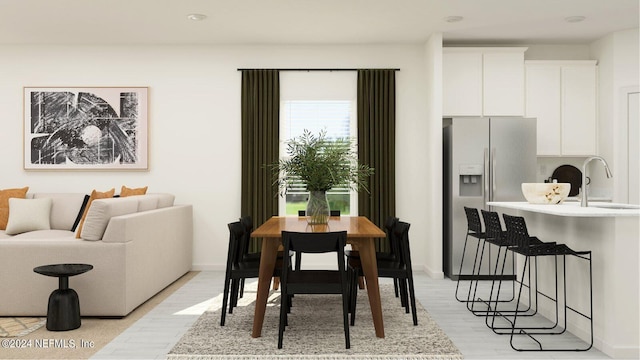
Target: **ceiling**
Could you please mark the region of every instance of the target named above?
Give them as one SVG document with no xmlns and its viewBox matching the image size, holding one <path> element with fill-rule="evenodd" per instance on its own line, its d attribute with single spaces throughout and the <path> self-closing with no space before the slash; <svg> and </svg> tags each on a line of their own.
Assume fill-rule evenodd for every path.
<svg viewBox="0 0 640 360">
<path fill-rule="evenodd" d="M 0 0 L 0 44 L 364 44 L 423 43 L 433 32 L 442 32 L 445 44 L 586 44 L 615 31 L 639 27 L 639 0 Z M 206 14 L 207 18 L 202 21 L 187 20 L 187 15 L 192 13 Z M 586 20 L 576 23 L 565 22 L 564 18 L 569 16 L 585 16 Z M 449 23 L 443 19 L 448 16 L 463 16 L 464 21 Z"/>
</svg>

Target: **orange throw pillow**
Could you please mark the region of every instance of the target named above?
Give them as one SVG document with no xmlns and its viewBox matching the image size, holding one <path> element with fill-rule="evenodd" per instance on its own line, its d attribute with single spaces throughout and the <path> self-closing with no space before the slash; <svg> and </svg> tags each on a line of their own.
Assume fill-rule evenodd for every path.
<svg viewBox="0 0 640 360">
<path fill-rule="evenodd" d="M 115 187 L 106 192 L 98 192 L 94 189 L 91 194 L 86 206 L 80 222 L 77 228 L 76 238 L 80 238 L 81 233 L 84 221 L 91 205 L 92 201 L 96 199 L 111 198 L 115 195 Z"/>
<path fill-rule="evenodd" d="M 0 230 L 5 230 L 8 222 L 9 214 L 9 198 L 17 198 L 24 199 L 29 188 L 28 186 L 23 188 L 16 188 L 0 190 Z"/>
<path fill-rule="evenodd" d="M 145 195 L 147 190 L 148 186 L 147 186 L 140 188 L 129 188 L 125 186 L 122 186 L 120 194 L 120 197 L 124 197 L 138 195 Z"/>
</svg>

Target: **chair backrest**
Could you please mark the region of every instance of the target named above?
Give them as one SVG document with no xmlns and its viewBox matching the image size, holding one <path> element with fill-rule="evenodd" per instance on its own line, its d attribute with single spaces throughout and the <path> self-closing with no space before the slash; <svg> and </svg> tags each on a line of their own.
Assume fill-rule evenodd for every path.
<svg viewBox="0 0 640 360">
<path fill-rule="evenodd" d="M 322 253 L 337 252 L 338 265 L 339 271 L 345 271 L 344 254 L 344 248 L 346 244 L 346 231 L 334 232 L 315 232 L 309 233 L 282 231 L 282 237 L 284 252 L 294 251 L 297 253 Z M 286 255 L 283 259 L 283 272 L 290 268 L 289 265 L 290 259 Z"/>
<path fill-rule="evenodd" d="M 386 220 L 384 226 L 387 237 L 389 244 L 390 253 L 395 256 L 399 256 L 400 252 L 399 241 L 395 237 L 394 229 L 398 222 L 399 218 L 393 216 L 389 216 Z"/>
<path fill-rule="evenodd" d="M 339 210 L 330 210 L 330 216 L 341 216 L 341 211 Z M 298 210 L 298 216 L 306 216 L 306 211 L 304 210 Z"/>
<path fill-rule="evenodd" d="M 233 222 L 228 224 L 229 234 L 230 232 L 228 249 L 227 266 L 229 270 L 232 264 L 238 264 L 242 259 L 242 253 L 240 247 L 243 238 L 245 233 L 245 228 L 243 224 L 239 222 Z"/>
<path fill-rule="evenodd" d="M 482 231 L 481 223 L 479 214 L 477 209 L 475 208 L 470 208 L 465 206 L 464 209 L 467 221 L 468 229 L 469 232 L 481 233 Z"/>
<path fill-rule="evenodd" d="M 411 268 L 411 258 L 409 240 L 409 232 L 410 224 L 402 221 L 398 221 L 394 227 L 394 236 L 399 246 L 399 256 L 398 258 L 403 266 L 410 270 Z"/>
<path fill-rule="evenodd" d="M 253 230 L 253 222 L 252 217 L 247 215 L 240 218 L 239 220 L 241 224 L 244 228 L 244 234 L 240 242 L 239 247 L 240 255 L 248 254 L 249 250 L 250 238 L 251 233 Z"/>
<path fill-rule="evenodd" d="M 530 246 L 530 237 L 527 230 L 526 223 L 524 218 L 519 216 L 512 216 L 507 214 L 503 214 L 507 235 L 512 242 L 519 247 L 525 247 L 525 248 Z"/>
<path fill-rule="evenodd" d="M 481 211 L 485 226 L 486 236 L 488 239 L 492 239 L 501 240 L 502 238 L 502 227 L 498 213 L 496 212 L 481 210 Z"/>
</svg>

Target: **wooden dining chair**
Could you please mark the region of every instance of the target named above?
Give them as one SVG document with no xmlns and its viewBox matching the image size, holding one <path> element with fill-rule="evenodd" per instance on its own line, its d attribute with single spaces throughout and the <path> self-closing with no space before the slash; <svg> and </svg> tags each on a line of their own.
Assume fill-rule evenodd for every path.
<svg viewBox="0 0 640 360">
<path fill-rule="evenodd" d="M 282 231 L 282 238 L 285 254 L 288 250 L 303 253 L 328 253 L 335 252 L 338 270 L 311 270 L 291 269 L 289 256 L 283 259 L 281 271 L 281 295 L 280 318 L 278 338 L 278 348 L 282 349 L 284 330 L 288 323 L 287 317 L 291 309 L 290 305 L 291 297 L 296 294 L 340 294 L 342 301 L 343 323 L 346 349 L 350 349 L 350 341 L 348 317 L 349 287 L 349 278 L 345 262 L 344 249 L 347 235 L 346 231 L 336 232 L 303 233 Z"/>
</svg>

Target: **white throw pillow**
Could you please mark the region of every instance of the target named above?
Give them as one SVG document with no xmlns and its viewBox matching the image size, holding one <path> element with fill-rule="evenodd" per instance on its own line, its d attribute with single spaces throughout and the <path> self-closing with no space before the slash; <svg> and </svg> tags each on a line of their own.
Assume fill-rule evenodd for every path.
<svg viewBox="0 0 640 360">
<path fill-rule="evenodd" d="M 9 217 L 6 229 L 6 234 L 13 235 L 25 232 L 40 230 L 50 230 L 50 215 L 52 202 L 51 198 L 29 199 L 9 198 Z"/>
</svg>

